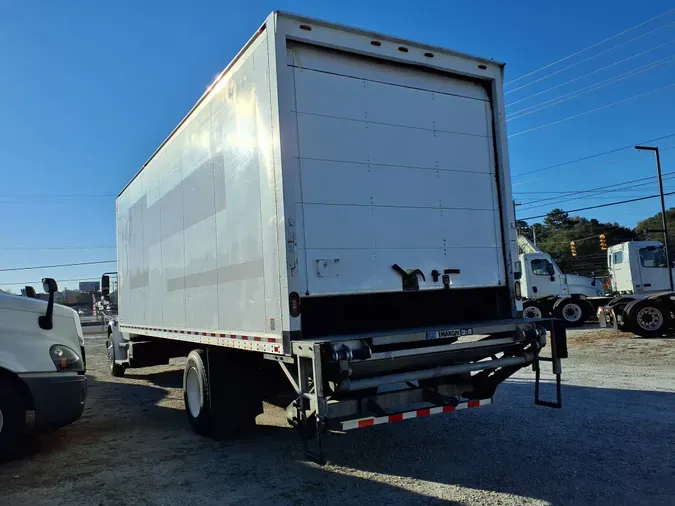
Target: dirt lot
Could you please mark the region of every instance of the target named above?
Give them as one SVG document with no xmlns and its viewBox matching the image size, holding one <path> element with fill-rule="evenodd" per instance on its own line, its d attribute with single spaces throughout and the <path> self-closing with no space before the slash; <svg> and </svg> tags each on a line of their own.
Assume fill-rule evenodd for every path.
<svg viewBox="0 0 675 506">
<path fill-rule="evenodd" d="M 570 336 L 570 359 L 565 362 L 564 409 L 556 410 L 533 406 L 532 372 L 524 371 L 497 391 L 494 406 L 361 430 L 346 434 L 331 434 L 326 443 L 330 464 L 322 468 L 304 460 L 296 433 L 286 425 L 283 410 L 269 405 L 258 419 L 259 429 L 237 442 L 216 442 L 192 434 L 183 411 L 181 365 L 129 371 L 123 380 L 107 376 L 103 340 L 94 336 L 87 339 L 89 398 L 82 420 L 42 439 L 32 456 L 0 467 L 0 503 L 16 506 L 42 504 L 315 504 L 585 504 L 674 504 L 675 491 L 675 339 L 638 340 L 615 335 L 610 331 L 573 331 Z"/>
</svg>

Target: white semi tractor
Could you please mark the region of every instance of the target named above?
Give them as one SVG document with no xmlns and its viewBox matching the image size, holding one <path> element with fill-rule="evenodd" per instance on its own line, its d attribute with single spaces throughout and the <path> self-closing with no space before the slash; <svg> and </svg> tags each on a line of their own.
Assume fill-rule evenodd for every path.
<svg viewBox="0 0 675 506">
<path fill-rule="evenodd" d="M 353 429 L 491 404 L 497 386 L 524 366 L 536 370 L 535 401 L 559 408 L 561 361 L 566 355 L 565 329 L 554 324 L 550 342 L 557 387 L 555 403 L 539 400 L 539 365 L 547 334 L 540 322 L 522 319 L 516 232 L 509 173 L 503 95 L 503 65 L 492 60 L 277 11 L 270 16 L 116 199 L 119 316 L 110 320 L 107 349 L 111 374 L 119 377 L 129 368 L 166 363 L 171 356 L 185 356 L 184 393 L 187 416 L 196 433 L 231 435 L 254 424 L 265 397 L 290 389 L 295 400 L 287 408 L 289 422 L 300 429 L 309 455 L 322 460 L 321 436 L 326 428 Z"/>
<path fill-rule="evenodd" d="M 570 327 L 579 325 L 590 318 L 595 318 L 597 310 L 596 302 L 605 295 L 600 281 L 593 277 L 589 277 L 563 273 L 551 256 L 540 249 L 524 236 L 518 236 L 519 257 L 522 267 L 522 277 L 523 315 L 528 318 L 554 317 L 562 320 L 566 326 Z"/>
<path fill-rule="evenodd" d="M 656 337 L 673 328 L 675 324 L 675 293 L 671 291 L 671 270 L 668 265 L 667 257 L 663 244 L 658 241 L 632 241 L 611 246 L 607 251 L 607 258 L 612 290 L 615 295 L 611 300 L 605 302 L 597 311 L 601 327 L 612 323 L 617 330 L 622 330 L 634 333 L 643 337 Z"/>
</svg>

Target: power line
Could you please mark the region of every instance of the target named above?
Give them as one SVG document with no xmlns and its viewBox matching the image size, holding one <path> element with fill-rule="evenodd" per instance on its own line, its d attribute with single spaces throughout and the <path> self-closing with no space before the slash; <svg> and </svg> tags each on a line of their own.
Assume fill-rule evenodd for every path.
<svg viewBox="0 0 675 506">
<path fill-rule="evenodd" d="M 667 57 L 631 70 L 605 80 L 548 100 L 513 112 L 506 116 L 507 121 L 518 119 L 524 116 L 537 112 L 595 91 L 599 89 L 632 77 L 641 73 L 656 69 L 672 60 L 672 56 Z"/>
<path fill-rule="evenodd" d="M 43 282 L 40 280 L 36 281 L 20 281 L 14 282 L 0 283 L 0 286 L 21 285 L 27 285 L 40 284 Z M 80 281 L 100 281 L 100 278 L 73 278 L 71 279 L 58 279 L 57 282 L 62 283 Z"/>
<path fill-rule="evenodd" d="M 628 40 L 603 51 L 555 71 L 535 80 L 520 86 L 512 90 L 505 92 L 505 95 L 519 90 L 549 78 L 560 73 L 612 51 L 616 50 L 618 48 L 645 37 L 662 29 L 675 24 L 675 21 L 667 24 Z"/>
<path fill-rule="evenodd" d="M 568 213 L 588 210 L 613 206 L 623 204 L 639 201 L 655 198 L 657 198 L 661 195 L 653 195 L 649 196 L 637 198 L 610 203 L 569 210 L 563 211 Z M 548 216 L 544 213 L 543 215 L 533 216 L 525 218 L 519 218 L 519 220 L 525 221 L 527 220 L 539 218 Z M 664 196 L 667 196 L 675 194 L 675 192 L 664 193 Z"/>
<path fill-rule="evenodd" d="M 610 154 L 628 149 L 632 149 L 637 144 L 647 144 L 675 136 L 675 133 L 636 143 L 602 152 L 589 155 L 565 162 L 560 163 L 529 171 L 513 175 L 512 177 L 517 177 L 561 167 L 575 163 Z"/>
<path fill-rule="evenodd" d="M 621 36 L 642 26 L 667 15 L 675 11 L 675 9 L 670 9 L 670 10 L 635 25 L 629 28 L 580 50 L 528 73 L 505 83 L 505 86 L 514 83 L 560 63 L 600 45 Z"/>
<path fill-rule="evenodd" d="M 0 197 L 30 198 L 48 197 L 49 198 L 57 198 L 61 197 L 66 198 L 86 198 L 109 197 L 116 197 L 116 194 L 94 194 L 82 193 L 66 194 L 46 193 L 42 194 L 38 193 L 23 194 L 9 193 L 0 193 Z"/>
<path fill-rule="evenodd" d="M 558 200 L 567 197 L 572 197 L 578 195 L 599 192 L 603 192 L 611 188 L 614 192 L 616 188 L 631 184 L 643 181 L 648 181 L 645 183 L 633 185 L 630 189 L 648 184 L 656 180 L 656 176 L 645 177 L 636 179 L 610 185 L 603 186 L 592 189 L 570 192 L 567 194 L 544 198 L 527 203 L 527 205 L 554 200 Z M 663 176 L 671 176 L 670 180 L 675 173 L 675 171 L 663 174 Z M 568 200 L 576 200 L 574 199 L 565 199 Z"/>
<path fill-rule="evenodd" d="M 113 249 L 117 247 L 114 245 L 103 245 L 99 246 L 67 246 L 45 247 L 0 247 L 0 251 L 31 251 L 54 250 L 85 250 L 108 249 Z"/>
<path fill-rule="evenodd" d="M 636 95 L 596 108 L 548 123 L 509 135 L 508 138 L 517 136 L 544 128 L 551 126 L 573 119 L 618 105 L 647 95 L 673 87 L 675 83 L 674 83 Z"/>
<path fill-rule="evenodd" d="M 640 52 L 618 61 L 587 73 L 559 84 L 530 95 L 515 101 L 506 104 L 505 107 L 509 107 L 516 104 L 530 99 L 579 80 L 620 64 L 638 57 L 672 43 L 675 42 L 675 39 L 674 39 Z"/>
<path fill-rule="evenodd" d="M 64 264 L 46 265 L 25 267 L 0 269 L 0 272 L 4 272 L 25 270 L 42 269 L 62 267 L 76 266 L 89 265 L 111 263 L 116 263 L 116 260 L 111 260 L 109 261 L 103 261 L 85 262 Z"/>
</svg>

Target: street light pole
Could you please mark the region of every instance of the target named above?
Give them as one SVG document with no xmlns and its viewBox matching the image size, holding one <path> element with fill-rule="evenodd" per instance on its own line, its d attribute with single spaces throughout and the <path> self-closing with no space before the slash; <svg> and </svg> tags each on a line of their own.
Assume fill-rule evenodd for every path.
<svg viewBox="0 0 675 506">
<path fill-rule="evenodd" d="M 668 233 L 663 188 L 659 148 L 651 146 L 635 146 L 635 150 L 643 150 L 652 151 L 655 153 L 661 204 L 662 212 L 662 223 L 664 238 L 664 245 L 668 270 L 669 284 L 671 292 L 674 291 L 672 273 L 672 266 L 670 260 L 669 254 Z"/>
</svg>

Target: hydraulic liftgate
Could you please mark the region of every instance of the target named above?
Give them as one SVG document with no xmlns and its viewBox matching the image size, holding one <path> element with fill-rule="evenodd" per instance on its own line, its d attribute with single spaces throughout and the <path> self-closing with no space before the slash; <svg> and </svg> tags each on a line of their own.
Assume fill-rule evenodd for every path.
<svg viewBox="0 0 675 506">
<path fill-rule="evenodd" d="M 455 364 L 433 369 L 392 374 L 376 378 L 344 379 L 335 384 L 325 380 L 323 367 L 327 354 L 331 354 L 335 362 L 343 362 L 342 367 L 349 367 L 344 357 L 337 356 L 331 348 L 332 343 L 324 340 L 293 342 L 294 357 L 266 355 L 268 359 L 278 361 L 299 396 L 287 409 L 288 421 L 299 429 L 305 452 L 314 462 L 325 463 L 322 437 L 327 429 L 346 431 L 493 404 L 492 395 L 499 384 L 523 367 L 531 365 L 535 373 L 534 396 L 536 405 L 561 409 L 561 359 L 568 357 L 565 328 L 560 320 L 526 320 L 537 335 L 529 341 L 520 341 L 527 344 L 519 355 L 498 357 L 493 353 L 487 360 Z M 445 385 L 446 389 L 428 387 L 426 380 L 472 373 L 475 386 L 479 385 L 468 397 L 462 396 L 461 385 Z M 540 361 L 551 362 L 555 381 L 555 401 L 540 399 L 540 386 L 541 380 Z M 547 334 L 537 323 L 551 326 L 550 348 L 552 357 L 539 356 Z M 504 341 L 504 339 L 478 341 L 478 345 Z M 377 386 L 389 386 L 378 391 Z"/>
</svg>

